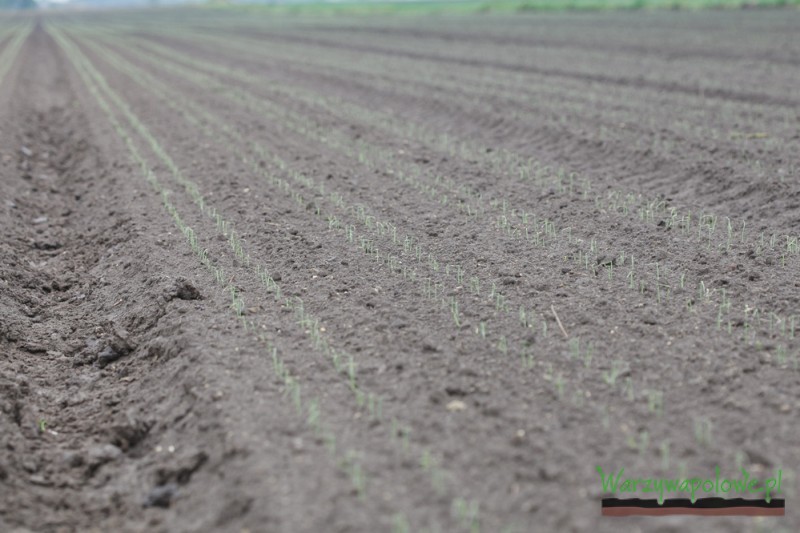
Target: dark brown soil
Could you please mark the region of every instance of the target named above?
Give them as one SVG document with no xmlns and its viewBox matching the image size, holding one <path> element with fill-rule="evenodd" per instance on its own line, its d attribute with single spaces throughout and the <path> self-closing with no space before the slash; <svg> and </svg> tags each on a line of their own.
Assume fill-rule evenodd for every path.
<svg viewBox="0 0 800 533">
<path fill-rule="evenodd" d="M 800 414 L 800 126 L 799 11 L 567 14 L 455 18 L 271 18 L 230 11 L 163 10 L 0 19 L 0 70 L 9 62 L 0 92 L 0 414 L 0 531 L 431 531 L 797 531 Z M 781 471 L 785 518 L 601 518 L 599 467 L 637 477 L 740 475 L 741 468 L 762 479 Z"/>
</svg>

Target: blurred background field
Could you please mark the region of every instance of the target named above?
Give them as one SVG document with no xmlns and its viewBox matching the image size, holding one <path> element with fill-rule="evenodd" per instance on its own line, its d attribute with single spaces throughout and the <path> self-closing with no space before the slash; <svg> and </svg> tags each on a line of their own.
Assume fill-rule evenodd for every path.
<svg viewBox="0 0 800 533">
<path fill-rule="evenodd" d="M 474 13 L 540 11 L 557 11 L 580 10 L 589 11 L 612 10 L 680 9 L 694 10 L 703 9 L 741 9 L 800 6 L 800 0 L 488 0 L 414 1 L 365 1 L 321 2 L 317 1 L 257 2 L 242 2 L 226 0 L 212 0 L 206 5 L 213 6 L 228 6 L 235 5 L 245 9 L 258 10 L 266 9 L 285 12 L 320 12 L 358 14 L 419 14 L 432 13 L 469 14 Z"/>
<path fill-rule="evenodd" d="M 800 0 L 445 0 L 423 1 L 416 0 L 404 1 L 358 0 L 330 1 L 308 0 L 0 0 L 0 10 L 11 10 L 82 8 L 159 7 L 181 5 L 215 8 L 232 8 L 256 12 L 263 11 L 281 13 L 370 15 L 375 14 L 398 15 L 451 14 L 496 13 L 550 11 L 656 10 L 743 9 L 755 9 L 800 6 Z"/>
</svg>

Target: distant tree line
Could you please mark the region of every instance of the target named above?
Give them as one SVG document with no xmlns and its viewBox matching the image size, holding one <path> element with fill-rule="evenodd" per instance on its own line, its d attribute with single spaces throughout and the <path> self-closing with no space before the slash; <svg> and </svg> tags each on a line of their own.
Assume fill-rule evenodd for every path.
<svg viewBox="0 0 800 533">
<path fill-rule="evenodd" d="M 0 9 L 35 9 L 37 5 L 35 0 L 0 0 Z"/>
</svg>

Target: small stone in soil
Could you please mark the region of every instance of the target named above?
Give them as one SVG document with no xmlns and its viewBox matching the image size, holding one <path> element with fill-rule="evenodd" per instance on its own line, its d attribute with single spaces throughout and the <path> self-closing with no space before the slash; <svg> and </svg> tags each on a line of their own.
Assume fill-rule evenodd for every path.
<svg viewBox="0 0 800 533">
<path fill-rule="evenodd" d="M 461 411 L 465 409 L 466 405 L 463 401 L 459 400 L 454 400 L 450 402 L 449 402 L 446 407 L 448 411 Z"/>
<path fill-rule="evenodd" d="M 80 453 L 73 451 L 68 451 L 63 454 L 62 458 L 65 464 L 72 468 L 83 466 L 84 462 L 84 458 Z"/>
<path fill-rule="evenodd" d="M 201 298 L 199 290 L 193 285 L 188 281 L 184 279 L 178 279 L 176 283 L 176 291 L 175 296 L 180 299 L 185 300 L 196 300 Z"/>
<path fill-rule="evenodd" d="M 20 346 L 24 351 L 35 354 L 36 353 L 44 353 L 48 350 L 46 347 L 40 344 L 33 342 L 26 342 Z"/>
<path fill-rule="evenodd" d="M 34 248 L 41 250 L 54 250 L 58 249 L 62 247 L 61 243 L 56 241 L 51 241 L 49 242 L 34 242 Z"/>
<path fill-rule="evenodd" d="M 29 477 L 29 480 L 31 484 L 42 486 L 49 486 L 53 484 L 50 482 L 44 477 L 40 475 L 36 474 Z"/>
<path fill-rule="evenodd" d="M 168 483 L 168 484 L 157 486 L 150 491 L 146 497 L 143 504 L 144 507 L 155 507 L 168 508 L 172 500 L 178 492 L 178 488 L 176 484 L 172 483 Z"/>
<path fill-rule="evenodd" d="M 425 341 L 422 346 L 422 351 L 425 352 L 430 352 L 434 353 L 440 351 L 438 346 L 437 346 L 431 342 Z"/>
<path fill-rule="evenodd" d="M 92 447 L 88 452 L 88 462 L 90 466 L 97 467 L 112 461 L 122 456 L 122 450 L 113 444 L 103 444 Z"/>
<path fill-rule="evenodd" d="M 120 358 L 123 354 L 115 349 L 111 346 L 107 346 L 97 357 L 97 363 L 101 368 Z"/>
</svg>

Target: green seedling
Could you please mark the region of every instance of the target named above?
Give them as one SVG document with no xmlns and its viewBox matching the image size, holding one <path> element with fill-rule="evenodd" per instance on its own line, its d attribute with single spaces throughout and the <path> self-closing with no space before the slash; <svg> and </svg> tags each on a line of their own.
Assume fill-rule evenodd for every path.
<svg viewBox="0 0 800 533">
<path fill-rule="evenodd" d="M 559 400 L 563 397 L 565 385 L 565 381 L 563 376 L 560 372 L 555 378 L 554 382 Z"/>
<path fill-rule="evenodd" d="M 452 317 L 456 327 L 460 327 L 461 325 L 459 314 L 458 302 L 454 296 L 451 297 L 450 308 Z"/>
<path fill-rule="evenodd" d="M 452 516 L 460 523 L 462 528 L 470 530 L 472 533 L 476 533 L 480 531 L 479 522 L 479 506 L 478 502 L 472 501 L 467 501 L 461 498 L 456 498 L 452 504 Z"/>
<path fill-rule="evenodd" d="M 411 527 L 408 520 L 404 514 L 400 513 L 395 515 L 392 521 L 392 533 L 410 533 Z"/>
<path fill-rule="evenodd" d="M 703 417 L 699 417 L 694 420 L 694 434 L 696 442 L 702 446 L 706 447 L 710 447 L 712 443 L 712 422 L 708 419 Z"/>
<path fill-rule="evenodd" d="M 577 408 L 583 407 L 584 403 L 584 393 L 579 390 L 574 390 L 572 396 L 572 404 Z"/>
<path fill-rule="evenodd" d="M 663 415 L 663 392 L 656 390 L 647 390 L 648 404 L 648 412 L 655 415 L 659 417 Z"/>
<path fill-rule="evenodd" d="M 508 342 L 505 336 L 506 335 L 501 335 L 497 345 L 497 349 L 504 355 L 507 355 L 509 349 L 508 346 Z"/>
<path fill-rule="evenodd" d="M 603 378 L 606 384 L 613 386 L 616 384 L 617 379 L 623 371 L 625 367 L 624 361 L 620 360 L 616 360 L 612 362 L 611 369 L 607 371 L 603 372 Z"/>
<path fill-rule="evenodd" d="M 356 364 L 352 356 L 348 356 L 348 363 L 347 368 L 349 384 L 351 390 L 357 390 L 356 381 Z"/>
<path fill-rule="evenodd" d="M 646 430 L 642 430 L 636 435 L 628 435 L 626 442 L 627 442 L 628 447 L 634 450 L 637 450 L 640 455 L 644 455 L 647 450 L 649 446 L 649 434 Z"/>
<path fill-rule="evenodd" d="M 635 396 L 634 392 L 632 379 L 630 377 L 626 377 L 622 389 L 623 394 L 626 394 L 628 401 L 633 401 Z"/>
<path fill-rule="evenodd" d="M 601 412 L 601 423 L 604 429 L 609 430 L 611 422 L 609 409 L 607 405 L 603 405 Z"/>
<path fill-rule="evenodd" d="M 670 462 L 670 442 L 667 438 L 661 444 L 659 448 L 661 457 L 661 467 L 662 471 L 666 472 L 669 470 Z"/>
<path fill-rule="evenodd" d="M 316 399 L 310 402 L 308 408 L 308 413 L 307 422 L 310 427 L 316 432 L 318 432 L 320 428 L 320 411 L 318 403 Z"/>
</svg>

